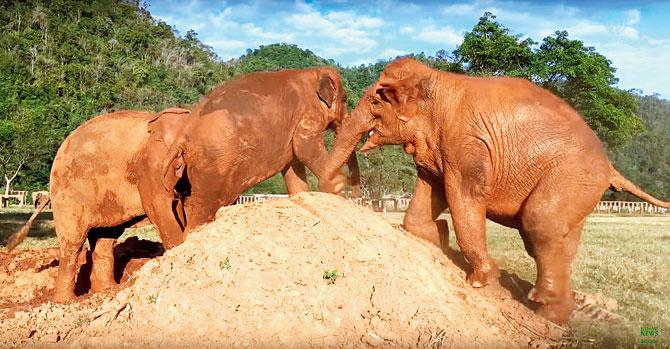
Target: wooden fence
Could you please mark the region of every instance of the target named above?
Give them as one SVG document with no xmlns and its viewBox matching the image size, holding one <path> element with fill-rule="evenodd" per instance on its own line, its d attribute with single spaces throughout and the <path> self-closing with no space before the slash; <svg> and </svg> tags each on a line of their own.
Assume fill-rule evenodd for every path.
<svg viewBox="0 0 670 349">
<path fill-rule="evenodd" d="M 618 213 L 641 214 L 669 214 L 670 210 L 668 209 L 653 205 L 646 202 L 611 201 L 600 201 L 593 212 L 600 213 Z"/>
<path fill-rule="evenodd" d="M 624 214 L 636 214 L 640 215 L 647 214 L 670 214 L 670 209 L 660 207 L 644 202 L 614 201 L 600 201 L 592 212 L 597 213 Z M 374 199 L 370 198 L 352 198 L 351 201 L 359 205 L 369 207 L 376 211 L 389 212 L 402 212 L 407 210 L 411 197 L 391 197 Z M 235 204 L 240 204 L 264 201 L 288 197 L 288 195 L 276 194 L 255 194 L 253 195 L 242 195 L 236 200 Z M 11 200 L 15 200 L 19 207 L 25 205 L 27 191 L 13 191 L 8 195 L 0 195 L 0 207 L 7 206 Z"/>
<path fill-rule="evenodd" d="M 644 202 L 612 201 L 600 201 L 592 212 L 597 213 L 635 214 L 670 214 L 670 210 Z M 352 198 L 351 201 L 359 205 L 369 207 L 376 211 L 387 212 L 402 212 L 407 210 L 411 198 L 407 197 L 399 197 L 395 198 L 382 198 L 378 199 L 364 198 Z M 288 197 L 288 195 L 255 194 L 253 195 L 241 195 L 235 204 L 257 202 Z"/>
<path fill-rule="evenodd" d="M 0 207 L 5 207 L 9 206 L 10 202 L 15 202 L 21 207 L 25 205 L 26 199 L 27 191 L 11 190 L 8 195 L 0 194 Z"/>
</svg>

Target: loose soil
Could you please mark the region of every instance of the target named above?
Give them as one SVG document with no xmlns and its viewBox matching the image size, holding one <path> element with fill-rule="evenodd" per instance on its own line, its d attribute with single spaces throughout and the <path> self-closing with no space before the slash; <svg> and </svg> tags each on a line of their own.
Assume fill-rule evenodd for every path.
<svg viewBox="0 0 670 349">
<path fill-rule="evenodd" d="M 0 252 L 0 347 L 38 346 L 77 347 L 382 347 L 492 347 L 501 348 L 542 347 L 559 338 L 563 331 L 535 315 L 526 304 L 525 295 L 530 285 L 507 273 L 503 273 L 502 284 L 476 290 L 465 284 L 466 266 L 458 253 L 446 255 L 437 248 L 392 225 L 381 216 L 336 196 L 317 193 L 302 193 L 286 199 L 220 208 L 215 222 L 204 226 L 190 236 L 184 244 L 165 252 L 158 243 L 131 238 L 116 246 L 118 289 L 87 295 L 88 285 L 82 282 L 77 285 L 78 299 L 67 305 L 49 303 L 58 264 L 58 249 L 21 250 L 12 254 Z M 82 258 L 82 276 L 89 272 L 90 257 Z"/>
</svg>

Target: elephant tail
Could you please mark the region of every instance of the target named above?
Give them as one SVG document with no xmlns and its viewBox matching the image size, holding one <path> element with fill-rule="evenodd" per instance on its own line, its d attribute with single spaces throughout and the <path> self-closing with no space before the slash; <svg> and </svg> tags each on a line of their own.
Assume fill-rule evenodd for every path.
<svg viewBox="0 0 670 349">
<path fill-rule="evenodd" d="M 663 201 L 656 198 L 645 192 L 629 180 L 622 175 L 615 169 L 611 167 L 610 189 L 620 192 L 623 191 L 627 192 L 647 202 L 657 206 L 670 209 L 670 202 Z"/>
<path fill-rule="evenodd" d="M 10 236 L 7 240 L 5 245 L 7 251 L 11 251 L 23 241 L 26 237 L 33 223 L 36 218 L 44 209 L 48 205 L 51 200 L 50 196 L 47 195 L 46 198 L 34 212 L 24 226 L 18 231 Z"/>
</svg>

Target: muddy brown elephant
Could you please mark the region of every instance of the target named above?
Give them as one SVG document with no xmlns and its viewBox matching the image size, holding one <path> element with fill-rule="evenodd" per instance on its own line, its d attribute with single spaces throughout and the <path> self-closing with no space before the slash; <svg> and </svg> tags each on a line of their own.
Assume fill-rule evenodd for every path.
<svg viewBox="0 0 670 349">
<path fill-rule="evenodd" d="M 482 287 L 499 278 L 498 268 L 487 252 L 486 239 L 486 218 L 519 231 L 528 254 L 536 260 L 537 277 L 535 286 L 527 297 L 537 304 L 539 313 L 554 322 L 563 323 L 567 321 L 574 307 L 570 284 L 571 267 L 585 220 L 608 188 L 628 192 L 655 205 L 670 208 L 670 203 L 653 198 L 625 178 L 613 168 L 600 141 L 578 113 L 565 102 L 549 92 L 523 79 L 471 77 L 434 70 L 412 59 L 404 58 L 391 63 L 383 72 L 378 82 L 369 89 L 344 124 L 334 146 L 329 165 L 334 172 L 344 163 L 364 133 L 373 130 L 362 151 L 386 144 L 404 144 L 405 151 L 413 155 L 418 169 L 418 181 L 404 223 L 407 230 L 447 249 L 447 222 L 434 221 L 443 210 L 449 206 L 458 243 L 462 252 L 474 269 L 466 278 L 473 287 Z"/>
<path fill-rule="evenodd" d="M 177 218 L 171 195 L 164 190 L 161 173 L 170 145 L 188 123 L 190 112 L 184 109 L 172 108 L 157 114 L 139 111 L 121 111 L 98 116 L 86 122 L 69 135 L 58 150 L 52 166 L 50 178 L 50 191 L 55 227 L 60 249 L 59 268 L 53 300 L 64 303 L 74 298 L 74 289 L 84 242 L 88 239 L 92 254 L 91 289 L 95 292 L 114 285 L 114 265 L 113 246 L 125 228 L 150 222 L 156 225 L 165 248 L 170 248 L 182 242 L 185 236 Z M 27 234 L 30 225 L 36 213 L 24 228 L 9 239 L 8 249 L 15 247 Z"/>
<path fill-rule="evenodd" d="M 41 204 L 49 198 L 49 192 L 47 191 L 36 191 L 32 192 L 31 196 L 33 203 L 33 207 L 36 209 L 41 206 Z M 46 204 L 50 207 L 50 203 Z"/>
<path fill-rule="evenodd" d="M 346 97 L 338 72 L 329 66 L 309 69 L 253 73 L 242 76 L 215 89 L 195 106 L 194 127 L 180 140 L 175 143 L 171 162 L 166 166 L 165 181 L 167 190 L 175 191 L 186 212 L 186 231 L 213 219 L 218 207 L 231 204 L 247 189 L 280 172 L 284 175 L 289 194 L 308 190 L 305 171 L 305 166 L 315 174 L 319 181 L 320 190 L 335 193 L 342 190 L 346 179 L 339 169 L 325 174 L 325 164 L 328 156 L 323 137 L 324 130 L 331 128 L 338 132 L 340 123 L 346 114 Z M 358 186 L 358 168 L 355 156 L 347 156 L 344 162 L 349 164 L 354 191 Z"/>
</svg>

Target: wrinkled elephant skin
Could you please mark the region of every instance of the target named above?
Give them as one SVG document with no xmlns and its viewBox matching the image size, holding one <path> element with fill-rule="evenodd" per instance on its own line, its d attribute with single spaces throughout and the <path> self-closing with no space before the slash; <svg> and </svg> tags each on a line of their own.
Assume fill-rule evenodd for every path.
<svg viewBox="0 0 670 349">
<path fill-rule="evenodd" d="M 283 174 L 289 194 L 308 190 L 305 166 L 318 177 L 320 190 L 337 194 L 343 189 L 346 179 L 340 169 L 329 171 L 326 177 L 325 165 L 329 155 L 324 143 L 323 132 L 330 127 L 337 133 L 342 121 L 346 116 L 346 96 L 337 71 L 331 67 L 252 73 L 239 77 L 215 89 L 201 100 L 194 109 L 195 117 L 192 129 L 180 140 L 175 142 L 170 162 L 166 164 L 165 177 L 165 186 L 167 190 L 176 192 L 185 209 L 186 231 L 212 220 L 219 207 L 231 204 L 247 189 L 280 172 Z M 343 162 L 348 162 L 355 192 L 358 185 L 358 168 L 355 156 L 350 156 Z M 180 167 L 183 162 L 185 171 Z"/>
<path fill-rule="evenodd" d="M 619 174 L 611 165 L 600 141 L 578 113 L 565 102 L 549 92 L 523 79 L 471 77 L 434 70 L 412 59 L 404 58 L 391 63 L 382 73 L 378 82 L 368 90 L 343 126 L 341 133 L 349 137 L 338 137 L 328 167 L 334 169 L 341 165 L 365 132 L 373 131 L 363 150 L 390 144 L 404 144 L 407 152 L 413 154 L 418 170 L 418 182 L 403 224 L 409 231 L 445 248 L 448 232 L 446 222 L 434 221 L 447 206 L 450 210 L 458 244 L 474 271 L 466 278 L 473 287 L 482 287 L 498 279 L 498 267 L 486 251 L 486 218 L 518 230 L 529 255 L 536 260 L 538 281 L 527 297 L 538 304 L 538 312 L 554 322 L 563 323 L 567 321 L 574 307 L 570 284 L 571 264 L 575 256 L 584 221 L 608 188 L 627 191 L 655 205 L 670 208 L 670 204 L 651 197 Z"/>
</svg>

